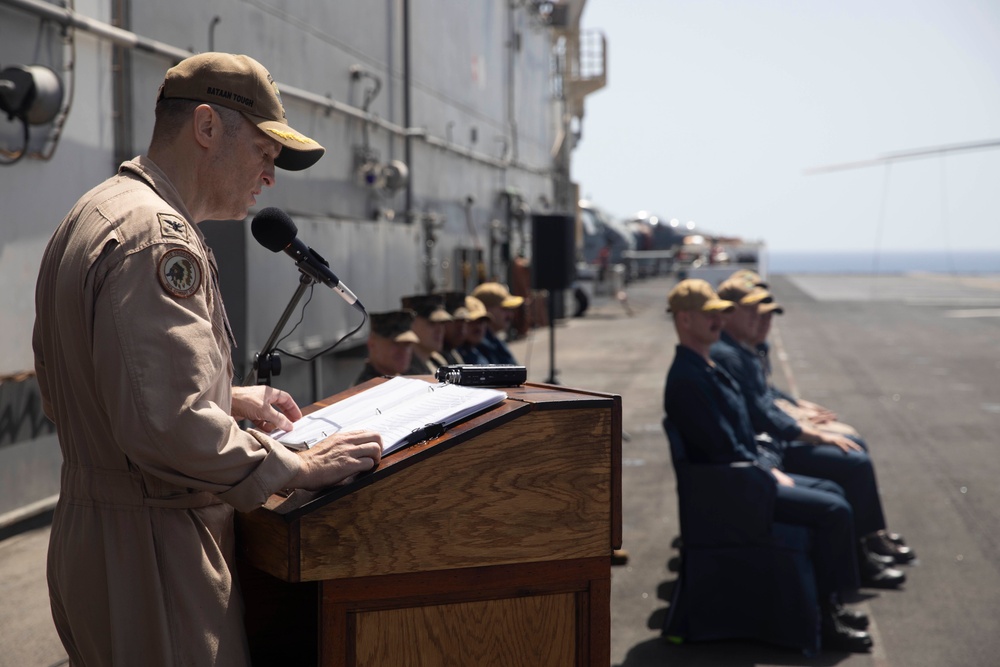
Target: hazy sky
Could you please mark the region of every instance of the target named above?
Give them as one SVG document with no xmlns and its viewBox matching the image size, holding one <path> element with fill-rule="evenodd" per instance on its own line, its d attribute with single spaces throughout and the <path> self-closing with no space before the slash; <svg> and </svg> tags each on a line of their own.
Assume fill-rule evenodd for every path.
<svg viewBox="0 0 1000 667">
<path fill-rule="evenodd" d="M 587 98 L 582 141 L 574 155 L 573 174 L 584 195 L 619 218 L 644 209 L 664 217 L 691 220 L 705 230 L 765 240 L 772 250 L 1000 249 L 1000 148 L 947 155 L 821 175 L 802 175 L 806 168 L 867 159 L 898 151 L 1000 139 L 1000 0 L 587 0 L 582 27 L 602 30 L 608 38 L 608 86 Z"/>
</svg>

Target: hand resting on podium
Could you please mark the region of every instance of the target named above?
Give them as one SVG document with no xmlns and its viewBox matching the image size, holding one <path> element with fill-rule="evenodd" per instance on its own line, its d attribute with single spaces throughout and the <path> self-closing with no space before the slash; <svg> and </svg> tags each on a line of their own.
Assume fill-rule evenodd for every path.
<svg viewBox="0 0 1000 667">
<path fill-rule="evenodd" d="M 290 483 L 290 487 L 311 490 L 317 490 L 338 484 L 347 484 L 353 482 L 357 476 L 378 466 L 382 453 L 382 436 L 374 431 L 352 431 L 335 434 L 315 444 L 311 448 L 298 452 L 303 464 L 299 472 Z"/>
<path fill-rule="evenodd" d="M 351 483 L 360 474 L 374 469 L 380 463 L 382 452 L 382 436 L 373 431 L 353 431 L 335 434 L 298 453 L 302 463 L 299 473 L 291 480 L 289 487 L 310 490 L 317 490 L 334 485 Z M 258 385 L 246 387 L 233 387 L 231 413 L 234 418 L 248 420 L 261 430 L 269 433 L 278 429 L 289 430 L 293 428 L 292 422 L 302 418 L 301 410 L 292 397 L 287 393 L 270 386 Z"/>
</svg>

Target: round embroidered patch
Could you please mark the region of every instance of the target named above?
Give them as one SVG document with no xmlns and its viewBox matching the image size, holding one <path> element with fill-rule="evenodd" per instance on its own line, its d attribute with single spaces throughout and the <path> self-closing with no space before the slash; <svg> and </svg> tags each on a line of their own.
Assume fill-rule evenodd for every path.
<svg viewBox="0 0 1000 667">
<path fill-rule="evenodd" d="M 158 271 L 158 277 L 161 284 L 166 291 L 175 296 L 183 298 L 189 297 L 199 290 L 202 278 L 202 272 L 200 264 L 192 252 L 183 248 L 175 248 L 165 253 L 159 262 Z"/>
</svg>

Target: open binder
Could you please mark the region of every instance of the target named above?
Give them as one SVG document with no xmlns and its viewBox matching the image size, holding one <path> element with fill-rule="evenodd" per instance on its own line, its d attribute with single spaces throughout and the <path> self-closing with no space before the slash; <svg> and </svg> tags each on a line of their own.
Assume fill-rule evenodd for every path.
<svg viewBox="0 0 1000 667">
<path fill-rule="evenodd" d="M 342 431 L 371 430 L 379 433 L 383 439 L 383 456 L 411 444 L 441 435 L 448 426 L 505 400 L 508 394 L 499 390 L 448 384 L 435 384 L 419 379 L 399 376 L 314 412 L 295 422 L 292 431 L 275 431 L 270 435 L 292 449 L 306 449 L 325 438 Z"/>
</svg>

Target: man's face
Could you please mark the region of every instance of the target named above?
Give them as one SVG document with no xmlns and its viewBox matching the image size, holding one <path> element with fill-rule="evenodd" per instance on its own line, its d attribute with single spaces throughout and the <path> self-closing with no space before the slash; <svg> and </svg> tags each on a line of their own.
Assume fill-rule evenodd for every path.
<svg viewBox="0 0 1000 667">
<path fill-rule="evenodd" d="M 719 340 L 724 323 L 729 315 L 719 311 L 684 311 L 677 314 L 678 325 L 682 328 L 689 342 L 707 346 Z"/>
<path fill-rule="evenodd" d="M 444 341 L 448 348 L 456 348 L 464 343 L 466 335 L 466 326 L 467 324 L 465 320 L 454 320 L 445 324 L 445 328 Z"/>
<path fill-rule="evenodd" d="M 764 342 L 768 337 L 771 325 L 773 314 L 773 310 L 765 313 L 761 313 L 758 317 L 758 322 L 755 339 L 753 342 L 756 345 Z"/>
<path fill-rule="evenodd" d="M 756 337 L 759 318 L 758 313 L 758 304 L 750 305 L 737 305 L 725 324 L 726 331 L 736 339 L 743 343 L 752 343 Z"/>
<path fill-rule="evenodd" d="M 483 318 L 472 322 L 467 322 L 466 331 L 465 343 L 471 346 L 477 346 L 483 339 L 487 330 L 488 322 L 488 318 Z"/>
<path fill-rule="evenodd" d="M 213 218 L 223 220 L 229 219 L 238 220 L 245 218 L 264 187 L 272 187 L 275 183 L 275 171 L 274 162 L 281 149 L 281 144 L 267 136 L 249 121 L 244 118 L 234 136 L 224 136 L 213 163 L 214 182 L 208 185 L 211 189 L 207 196 L 210 202 L 209 210 L 213 212 Z"/>
<path fill-rule="evenodd" d="M 413 343 L 407 342 L 397 342 L 392 339 L 376 335 L 371 335 L 368 342 L 369 361 L 376 370 L 385 375 L 395 376 L 403 373 L 409 368 L 412 357 L 412 349 Z"/>
<path fill-rule="evenodd" d="M 411 328 L 420 340 L 420 344 L 423 348 L 440 352 L 443 347 L 445 328 L 445 322 L 434 322 L 424 317 L 416 317 Z"/>
<path fill-rule="evenodd" d="M 513 317 L 513 309 L 504 308 L 501 304 L 487 308 L 487 311 L 493 316 L 491 327 L 494 331 L 505 331 L 509 326 Z"/>
</svg>

